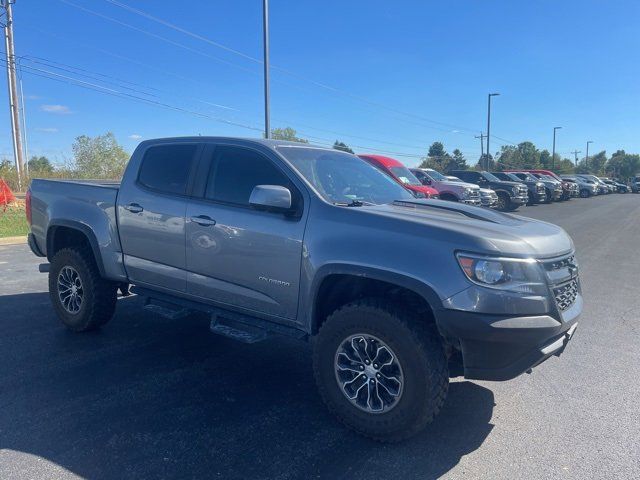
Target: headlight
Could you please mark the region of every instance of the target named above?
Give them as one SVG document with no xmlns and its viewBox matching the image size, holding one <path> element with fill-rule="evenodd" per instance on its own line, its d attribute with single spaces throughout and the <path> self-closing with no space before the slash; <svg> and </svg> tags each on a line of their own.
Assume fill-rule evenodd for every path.
<svg viewBox="0 0 640 480">
<path fill-rule="evenodd" d="M 467 198 L 469 197 L 471 193 L 471 189 L 469 188 L 465 188 L 462 193 L 463 198 Z"/>
<path fill-rule="evenodd" d="M 503 258 L 463 253 L 457 253 L 456 258 L 461 268 L 468 279 L 476 284 L 486 287 L 521 293 L 542 295 L 548 293 L 544 274 L 538 262 L 534 259 Z"/>
<path fill-rule="evenodd" d="M 513 188 L 512 186 L 512 191 L 514 195 L 518 195 L 519 191 L 519 187 L 518 186 L 514 186 Z"/>
</svg>

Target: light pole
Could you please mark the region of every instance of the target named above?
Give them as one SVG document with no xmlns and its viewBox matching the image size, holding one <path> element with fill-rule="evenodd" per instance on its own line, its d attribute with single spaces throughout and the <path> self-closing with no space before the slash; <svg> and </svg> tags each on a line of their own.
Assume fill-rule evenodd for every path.
<svg viewBox="0 0 640 480">
<path fill-rule="evenodd" d="M 563 128 L 559 126 L 560 127 L 554 127 L 553 130 L 553 137 L 552 156 L 552 170 L 556 169 L 555 168 L 555 152 L 556 136 L 556 132 L 557 130 Z"/>
<path fill-rule="evenodd" d="M 586 152 L 585 165 L 585 169 L 588 169 L 589 150 L 589 144 L 594 142 L 592 141 L 587 141 L 586 146 Z"/>
<path fill-rule="evenodd" d="M 269 76 L 269 37 L 268 0 L 263 0 L 263 34 L 264 76 L 264 103 L 265 125 L 265 138 L 268 139 L 271 137 L 270 128 L 270 99 Z"/>
<path fill-rule="evenodd" d="M 487 155 L 485 163 L 485 169 L 488 170 L 489 168 L 490 146 L 490 130 L 491 108 L 491 98 L 494 96 L 499 96 L 501 93 L 489 93 L 488 96 L 488 103 L 487 126 Z"/>
</svg>

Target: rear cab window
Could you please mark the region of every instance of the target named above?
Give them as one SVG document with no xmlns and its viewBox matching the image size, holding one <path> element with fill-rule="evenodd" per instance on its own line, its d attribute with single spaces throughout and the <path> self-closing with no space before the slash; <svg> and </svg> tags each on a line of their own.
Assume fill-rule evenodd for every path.
<svg viewBox="0 0 640 480">
<path fill-rule="evenodd" d="M 182 144 L 170 144 L 153 146 L 147 149 L 142 160 L 138 175 L 138 183 L 145 187 L 161 193 L 181 195 L 187 194 L 190 176 L 197 158 L 198 144 L 186 143 Z"/>
</svg>

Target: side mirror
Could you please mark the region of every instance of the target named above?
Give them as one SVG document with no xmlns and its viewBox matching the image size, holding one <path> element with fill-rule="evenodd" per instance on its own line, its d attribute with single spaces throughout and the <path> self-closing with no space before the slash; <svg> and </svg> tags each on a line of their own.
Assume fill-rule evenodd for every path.
<svg viewBox="0 0 640 480">
<path fill-rule="evenodd" d="M 286 187 L 275 185 L 256 185 L 252 191 L 249 200 L 249 204 L 256 209 L 283 213 L 291 210 L 292 204 L 292 198 L 290 190 Z"/>
</svg>

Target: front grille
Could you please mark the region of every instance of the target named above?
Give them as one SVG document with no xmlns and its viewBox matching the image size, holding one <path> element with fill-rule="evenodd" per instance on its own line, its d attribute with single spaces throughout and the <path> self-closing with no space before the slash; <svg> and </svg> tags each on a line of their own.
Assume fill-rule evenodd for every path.
<svg viewBox="0 0 640 480">
<path fill-rule="evenodd" d="M 528 188 L 525 186 L 519 186 L 519 194 L 522 196 L 526 196 L 528 193 Z"/>
<path fill-rule="evenodd" d="M 471 190 L 469 194 L 468 193 L 468 198 L 475 199 L 480 198 L 480 191 L 478 190 Z"/>
<path fill-rule="evenodd" d="M 544 263 L 544 266 L 547 271 L 552 271 L 567 267 L 576 267 L 575 256 L 573 255 L 567 257 L 560 259 Z"/>
<path fill-rule="evenodd" d="M 558 307 L 560 311 L 564 311 L 571 307 L 575 301 L 579 292 L 578 283 L 577 279 L 573 279 L 566 283 L 553 289 L 556 302 Z"/>
<path fill-rule="evenodd" d="M 537 185 L 537 192 L 540 193 L 545 193 L 545 187 L 543 185 L 539 185 L 538 187 Z"/>
<path fill-rule="evenodd" d="M 552 288 L 557 306 L 560 311 L 565 311 L 573 305 L 580 291 L 578 276 L 578 266 L 574 255 L 572 254 L 561 258 L 558 258 L 543 262 L 543 265 Z"/>
</svg>

